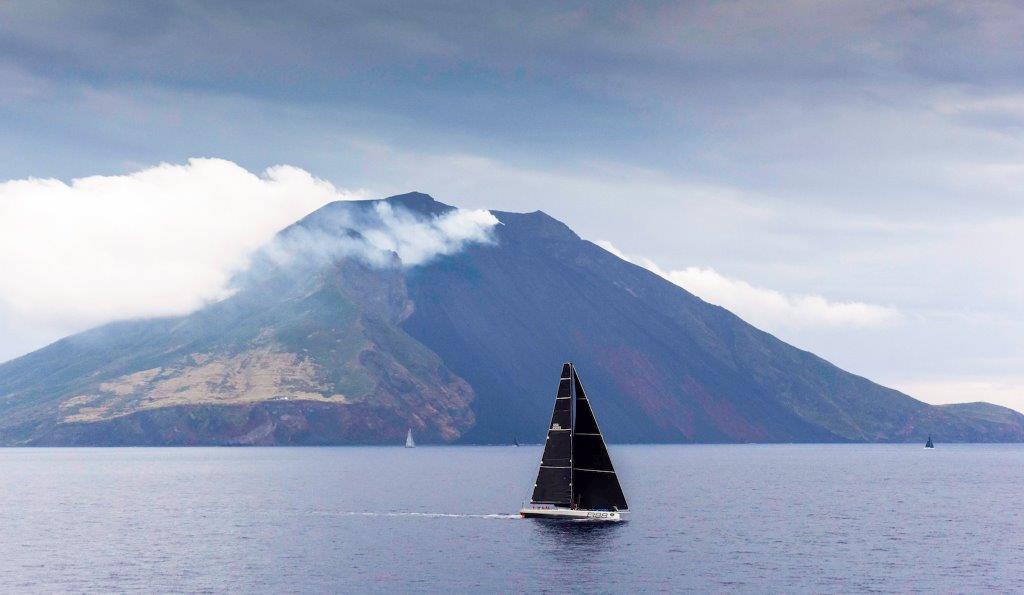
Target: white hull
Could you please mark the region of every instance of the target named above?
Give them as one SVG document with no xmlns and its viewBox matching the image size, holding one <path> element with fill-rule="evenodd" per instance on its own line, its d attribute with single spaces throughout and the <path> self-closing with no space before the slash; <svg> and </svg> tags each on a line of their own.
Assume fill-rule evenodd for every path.
<svg viewBox="0 0 1024 595">
<path fill-rule="evenodd" d="M 610 521 L 622 521 L 622 513 L 618 511 L 589 510 L 562 508 L 536 508 L 528 507 L 520 510 L 520 515 L 524 518 L 537 518 L 571 520 Z"/>
</svg>

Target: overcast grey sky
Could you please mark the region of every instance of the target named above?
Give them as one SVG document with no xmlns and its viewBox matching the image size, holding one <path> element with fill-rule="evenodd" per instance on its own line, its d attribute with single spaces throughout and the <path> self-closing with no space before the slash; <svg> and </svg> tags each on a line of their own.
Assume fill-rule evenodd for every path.
<svg viewBox="0 0 1024 595">
<path fill-rule="evenodd" d="M 547 211 L 575 229 L 795 344 L 860 374 L 933 402 L 990 400 L 1024 409 L 1024 196 L 1024 5 L 1012 2 L 850 2 L 520 3 L 256 2 L 0 2 L 0 180 L 126 175 L 164 163 L 178 164 L 172 187 L 204 199 L 144 205 L 74 225 L 74 233 L 107 238 L 159 212 L 166 228 L 203 236 L 198 221 L 224 221 L 224 189 L 241 180 L 266 200 L 250 210 L 262 231 L 330 196 L 381 196 L 416 189 L 462 207 Z M 0 360 L 118 313 L 82 314 L 58 298 L 83 290 L 68 283 L 60 265 L 88 268 L 97 259 L 50 257 L 0 287 Z M 0 240 L 0 265 L 27 268 L 21 253 L 70 231 L 44 210 L 25 207 L 47 184 L 9 182 L 0 187 L 0 216 L 22 232 Z M 70 186 L 55 193 L 104 213 L 118 203 Z M 277 164 L 289 164 L 333 185 L 328 189 L 295 173 L 295 186 L 260 173 Z M 23 295 L 18 288 L 52 268 L 51 298 Z M 148 194 L 137 177 L 99 183 L 128 197 Z M 174 242 L 146 253 L 156 267 Z M 183 166 L 198 157 L 220 158 L 229 163 Z M 253 239 L 239 235 L 231 250 L 244 250 Z M 319 191 L 290 199 L 305 183 Z"/>
</svg>

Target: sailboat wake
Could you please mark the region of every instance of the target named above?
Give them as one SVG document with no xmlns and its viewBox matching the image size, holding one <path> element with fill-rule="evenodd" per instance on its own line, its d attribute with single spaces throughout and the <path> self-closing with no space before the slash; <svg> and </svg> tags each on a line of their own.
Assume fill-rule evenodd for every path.
<svg viewBox="0 0 1024 595">
<path fill-rule="evenodd" d="M 321 511 L 314 514 L 333 516 L 370 517 L 410 517 L 433 518 L 462 518 L 485 519 L 517 519 L 522 518 L 517 514 L 480 514 L 458 513 L 411 512 L 401 511 L 377 512 L 362 512 L 352 511 L 330 512 Z"/>
</svg>

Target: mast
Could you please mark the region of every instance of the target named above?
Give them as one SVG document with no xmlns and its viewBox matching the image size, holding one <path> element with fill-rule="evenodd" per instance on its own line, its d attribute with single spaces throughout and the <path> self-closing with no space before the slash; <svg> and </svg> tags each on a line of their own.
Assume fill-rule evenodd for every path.
<svg viewBox="0 0 1024 595">
<path fill-rule="evenodd" d="M 572 380 L 570 384 L 571 421 L 570 432 L 570 480 L 569 484 L 570 490 L 570 507 L 576 502 L 575 485 L 575 473 L 574 456 L 575 436 L 576 414 L 576 394 L 575 390 L 576 380 L 576 373 L 572 362 L 568 362 L 570 373 Z"/>
</svg>

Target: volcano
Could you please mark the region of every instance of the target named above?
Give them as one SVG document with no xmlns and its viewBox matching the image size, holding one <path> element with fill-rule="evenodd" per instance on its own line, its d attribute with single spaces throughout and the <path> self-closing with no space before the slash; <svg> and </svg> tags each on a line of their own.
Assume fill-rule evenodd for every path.
<svg viewBox="0 0 1024 595">
<path fill-rule="evenodd" d="M 410 427 L 420 443 L 510 443 L 516 438 L 542 442 L 554 389 L 550 378 L 568 360 L 587 376 L 587 392 L 600 397 L 603 433 L 610 442 L 922 442 L 931 434 L 945 442 L 1024 440 L 1024 415 L 986 403 L 933 406 L 845 371 L 752 326 L 735 315 L 577 236 L 569 227 L 543 213 L 496 212 L 492 237 L 411 266 L 392 253 L 372 261 L 343 252 L 327 252 L 317 259 L 281 263 L 262 252 L 235 281 L 232 296 L 185 316 L 117 322 L 69 337 L 0 366 L 0 445 L 172 445 L 401 444 Z M 413 220 L 430 222 L 455 210 L 425 194 L 412 193 L 381 200 L 332 202 L 279 233 L 279 241 L 309 233 L 343 242 L 358 240 L 382 205 Z"/>
</svg>

